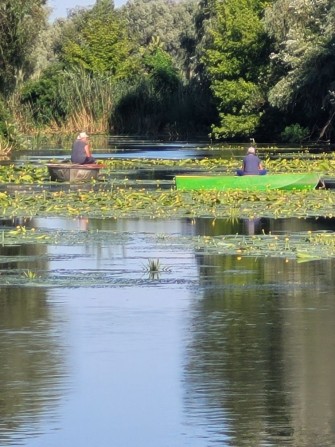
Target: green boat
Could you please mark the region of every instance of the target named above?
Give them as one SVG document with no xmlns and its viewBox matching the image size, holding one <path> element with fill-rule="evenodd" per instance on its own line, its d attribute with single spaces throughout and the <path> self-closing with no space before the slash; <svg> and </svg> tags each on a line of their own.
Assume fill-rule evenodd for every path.
<svg viewBox="0 0 335 447">
<path fill-rule="evenodd" d="M 240 176 L 214 175 L 179 175 L 175 176 L 176 189 L 181 190 L 234 190 L 257 191 L 263 191 L 275 189 L 288 190 L 311 190 L 316 188 L 320 180 L 320 174 L 314 173 L 289 173 L 285 174 L 250 175 Z"/>
</svg>

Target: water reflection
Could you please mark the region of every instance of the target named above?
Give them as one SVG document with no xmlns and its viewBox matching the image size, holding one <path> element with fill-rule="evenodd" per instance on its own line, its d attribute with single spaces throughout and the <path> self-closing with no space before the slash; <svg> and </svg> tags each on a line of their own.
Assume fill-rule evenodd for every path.
<svg viewBox="0 0 335 447">
<path fill-rule="evenodd" d="M 185 406 L 192 424 L 205 424 L 213 444 L 223 442 L 231 446 L 334 446 L 335 436 L 333 421 L 335 416 L 334 385 L 335 360 L 333 355 L 335 328 L 333 323 L 335 316 L 333 293 L 335 285 L 334 264 L 332 260 L 305 264 L 287 263 L 283 260 L 265 260 L 245 259 L 238 261 L 235 257 L 213 256 L 197 256 L 203 290 L 194 306 L 191 319 L 192 337 L 188 347 L 184 381 L 185 385 Z"/>
<path fill-rule="evenodd" d="M 160 244 L 160 235 L 214 235 L 304 231 L 318 229 L 331 230 L 333 220 L 262 220 L 251 222 L 202 219 L 161 221 L 140 219 L 34 219 L 25 222 L 26 226 L 91 235 L 84 244 L 32 245 L 25 248 L 1 247 L 3 258 L 10 257 L 13 268 L 20 268 L 20 254 L 25 253 L 26 261 L 57 279 L 55 288 L 42 281 L 37 288 L 30 284 L 0 288 L 0 445 L 25 445 L 31 447 L 59 447 L 104 445 L 151 447 L 172 446 L 294 447 L 335 446 L 334 420 L 335 416 L 334 385 L 335 361 L 333 355 L 335 335 L 334 260 L 316 261 L 298 264 L 295 260 L 239 258 L 235 256 L 210 255 Z M 172 269 L 158 277 L 139 280 L 141 264 L 156 258 Z M 74 285 L 61 283 L 59 278 L 67 274 L 79 277 Z M 120 282 L 103 283 L 106 278 L 118 278 Z"/>
<path fill-rule="evenodd" d="M 39 426 L 47 422 L 52 426 L 57 427 L 57 407 L 64 396 L 64 384 L 66 352 L 64 346 L 64 325 L 50 309 L 47 300 L 45 290 L 32 288 L 2 288 L 0 290 L 0 356 L 1 360 L 0 377 L 0 445 L 20 445 L 26 436 L 32 436 L 39 431 Z"/>
<path fill-rule="evenodd" d="M 16 272 L 20 271 L 23 276 L 26 271 L 33 271 L 37 274 L 44 272 L 47 268 L 47 258 L 46 260 L 47 246 L 31 244 L 27 245 L 0 246 L 0 273 L 3 279 L 8 275 L 14 274 Z"/>
<path fill-rule="evenodd" d="M 223 235 L 238 234 L 255 235 L 253 234 L 286 233 L 302 232 L 307 231 L 335 231 L 335 218 L 315 218 L 311 218 L 301 219 L 297 218 L 283 219 L 259 218 L 253 219 L 214 219 L 216 220 L 202 218 L 194 220 L 195 224 L 195 230 L 196 234 L 214 236 Z"/>
</svg>

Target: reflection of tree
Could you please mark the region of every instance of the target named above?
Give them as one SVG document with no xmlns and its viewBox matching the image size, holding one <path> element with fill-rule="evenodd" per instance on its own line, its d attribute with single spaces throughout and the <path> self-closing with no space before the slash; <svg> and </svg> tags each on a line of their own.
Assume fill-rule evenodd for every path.
<svg viewBox="0 0 335 447">
<path fill-rule="evenodd" d="M 63 355 L 59 346 L 59 338 L 62 330 L 59 326 L 59 322 L 53 321 L 53 317 L 47 304 L 44 290 L 32 288 L 0 288 L 0 356 L 1 360 L 0 377 L 0 444 L 4 445 L 12 436 L 18 437 L 16 432 L 20 430 L 22 437 L 26 436 L 24 430 L 25 425 L 31 433 L 32 427 L 45 412 L 52 414 L 54 410 L 55 400 L 59 399 L 61 391 L 59 385 L 63 371 Z"/>
<path fill-rule="evenodd" d="M 239 219 L 218 219 L 200 218 L 195 220 L 195 233 L 198 235 L 214 236 L 230 234 L 243 234 L 243 221 Z"/>
<path fill-rule="evenodd" d="M 231 234 L 260 234 L 264 231 L 267 235 L 269 232 L 276 233 L 288 233 L 309 231 L 334 230 L 335 226 L 335 219 L 325 218 L 320 218 L 298 219 L 299 218 L 281 219 L 258 218 L 256 219 L 216 219 L 200 218 L 195 220 L 196 234 L 199 235 L 215 236 Z"/>
<path fill-rule="evenodd" d="M 334 377 L 335 371 L 334 344 L 335 328 L 334 323 L 335 317 L 334 294 L 335 285 L 334 260 L 329 260 L 299 264 L 293 261 L 284 265 L 283 260 L 278 259 L 263 264 L 264 278 L 266 283 L 277 283 L 277 294 L 280 299 L 281 307 L 281 317 L 285 326 L 282 335 L 282 354 L 285 367 L 283 371 L 283 378 L 286 384 L 286 393 L 289 397 L 291 419 L 294 430 L 292 445 L 335 445 L 335 433 L 333 423 L 335 415 L 335 392 Z"/>
<path fill-rule="evenodd" d="M 187 405 L 191 407 L 197 402 L 204 402 L 203 413 L 208 419 L 207 425 L 215 424 L 220 418 L 224 425 L 221 429 L 221 436 L 232 436 L 232 445 L 259 446 L 269 435 L 269 426 L 278 426 L 285 432 L 289 426 L 282 377 L 280 373 L 282 369 L 281 344 L 281 332 L 282 322 L 279 310 L 269 299 L 262 286 L 262 274 L 256 261 L 249 258 L 243 266 L 235 257 L 206 256 L 198 260 L 205 268 L 200 270 L 201 284 L 206 285 L 203 298 L 195 310 L 194 337 L 188 353 L 188 363 L 186 379 L 189 389 Z M 212 274 L 210 283 L 203 276 L 204 272 Z"/>
<path fill-rule="evenodd" d="M 330 423 L 335 414 L 335 403 L 333 399 L 333 378 L 335 370 L 335 361 L 332 354 L 333 348 L 335 307 L 329 297 L 333 297 L 334 283 L 332 261 L 302 264 L 291 261 L 287 264 L 284 259 L 239 259 L 231 256 L 197 256 L 203 293 L 201 300 L 197 301 L 192 313 L 192 339 L 188 349 L 185 375 L 187 412 L 189 417 L 204 419 L 213 440 L 229 442 L 225 445 L 243 446 L 278 445 L 322 445 L 317 442 L 316 433 L 319 432 L 319 439 L 328 441 L 332 435 Z M 332 312 L 323 319 L 328 307 Z M 323 291 L 328 298 L 324 302 Z M 322 309 L 326 302 L 326 309 Z"/>
<path fill-rule="evenodd" d="M 286 325 L 286 329 L 283 335 L 283 357 L 286 365 L 284 376 L 291 398 L 292 421 L 294 429 L 293 445 L 302 446 L 308 446 L 335 445 L 335 431 L 334 427 L 335 407 L 335 386 L 334 382 L 335 366 L 334 350 L 335 346 L 335 329 L 334 325 L 335 317 L 334 294 L 334 262 L 329 261 L 322 264 L 316 276 L 317 263 L 311 263 L 304 266 L 305 273 L 303 277 L 300 271 L 299 280 L 306 277 L 307 287 L 299 293 L 296 291 L 289 296 L 282 310 L 282 314 Z"/>
<path fill-rule="evenodd" d="M 45 270 L 47 261 L 45 257 L 47 250 L 47 246 L 45 245 L 32 244 L 30 245 L 4 246 L 0 248 L 0 268 L 4 277 L 7 274 L 13 274 L 13 271 L 22 270 L 32 270 L 35 272 Z"/>
</svg>

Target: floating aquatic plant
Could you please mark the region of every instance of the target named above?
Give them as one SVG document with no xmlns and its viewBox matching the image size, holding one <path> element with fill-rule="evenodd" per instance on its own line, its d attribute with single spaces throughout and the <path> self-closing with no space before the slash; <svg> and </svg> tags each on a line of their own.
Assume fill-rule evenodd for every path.
<svg viewBox="0 0 335 447">
<path fill-rule="evenodd" d="M 335 258 L 335 232 L 310 231 L 285 234 L 264 233 L 255 235 L 232 234 L 209 236 L 189 236 L 155 235 L 151 236 L 162 249 L 173 246 L 175 249 L 190 250 L 204 254 L 235 255 L 239 257 L 284 257 L 290 259 L 296 259 L 300 261 Z M 4 230 L 4 245 L 44 244 L 71 245 L 89 244 L 92 240 L 96 244 L 108 242 L 112 244 L 127 244 L 130 236 L 106 231 L 91 231 L 41 230 L 31 231 L 27 228 L 25 232 Z M 164 272 L 171 272 L 171 267 L 162 265 L 160 259 L 149 259 L 143 267 L 143 271 L 156 276 Z"/>
<path fill-rule="evenodd" d="M 33 280 L 37 278 L 37 273 L 31 270 L 27 270 L 23 272 L 23 273 L 25 277 L 26 278 L 30 280 Z"/>
<path fill-rule="evenodd" d="M 148 259 L 147 263 L 148 264 L 144 266 L 144 271 L 148 273 L 149 273 L 149 278 L 152 279 L 158 279 L 161 273 L 164 272 L 171 272 L 170 268 L 166 266 L 162 266 L 162 265 L 159 259 Z"/>
<path fill-rule="evenodd" d="M 255 193 L 236 191 L 209 191 L 183 192 L 175 189 L 172 179 L 174 170 L 179 173 L 182 168 L 188 171 L 205 172 L 232 173 L 241 161 L 234 159 L 218 159 L 205 157 L 201 159 L 169 160 L 135 159 L 131 160 L 119 159 L 105 160 L 103 174 L 104 180 L 101 185 L 97 182 L 75 190 L 65 187 L 60 191 L 44 188 L 49 183 L 44 180 L 48 178 L 46 165 L 35 166 L 27 164 L 19 167 L 12 165 L 0 168 L 0 181 L 5 184 L 25 184 L 25 189 L 20 188 L 16 191 L 12 189 L 0 193 L 0 208 L 4 218 L 13 217 L 56 216 L 116 218 L 139 217 L 157 219 L 189 217 L 230 218 L 250 218 L 265 217 L 274 218 L 319 216 L 328 217 L 332 216 L 335 203 L 335 193 L 329 190 L 317 191 L 267 191 Z M 328 174 L 335 171 L 335 154 L 310 155 L 307 160 L 305 154 L 299 154 L 293 159 L 265 160 L 271 172 L 319 171 Z M 138 179 L 130 182 L 128 173 L 135 173 L 142 169 L 167 169 L 171 175 L 170 190 L 159 190 L 164 181 L 152 180 L 150 189 Z M 125 176 L 116 181 L 115 172 L 124 169 Z"/>
<path fill-rule="evenodd" d="M 157 273 L 161 272 L 161 268 L 160 261 L 159 259 L 153 260 L 155 259 L 149 259 L 146 268 L 145 266 L 145 271 L 152 273 Z"/>
<path fill-rule="evenodd" d="M 119 218 L 135 217 L 158 218 L 166 219 L 185 217 L 194 218 L 198 217 L 221 218 L 256 218 L 260 217 L 279 218 L 319 216 L 330 217 L 334 215 L 335 192 L 330 190 L 300 191 L 266 191 L 260 192 L 256 195 L 241 191 L 224 191 L 214 193 L 209 191 L 185 192 L 175 190 L 167 191 L 132 190 L 120 188 L 114 191 L 77 190 L 47 192 L 26 192 L 22 194 L 12 195 L 8 193 L 0 193 L 0 205 L 3 218 L 45 216 Z"/>
</svg>

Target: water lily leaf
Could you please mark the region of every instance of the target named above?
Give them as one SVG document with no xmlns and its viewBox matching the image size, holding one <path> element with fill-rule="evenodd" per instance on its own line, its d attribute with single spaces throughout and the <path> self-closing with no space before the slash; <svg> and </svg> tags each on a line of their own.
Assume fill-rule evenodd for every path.
<svg viewBox="0 0 335 447">
<path fill-rule="evenodd" d="M 322 260 L 323 258 L 323 257 L 314 253 L 312 253 L 305 251 L 300 250 L 296 252 L 297 261 L 298 263 L 302 263 L 306 262 Z"/>
</svg>

